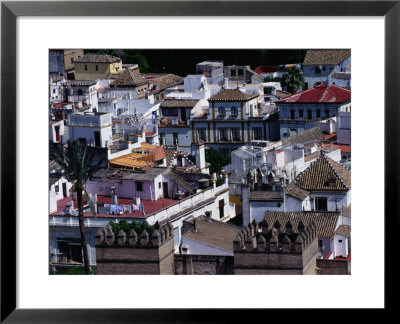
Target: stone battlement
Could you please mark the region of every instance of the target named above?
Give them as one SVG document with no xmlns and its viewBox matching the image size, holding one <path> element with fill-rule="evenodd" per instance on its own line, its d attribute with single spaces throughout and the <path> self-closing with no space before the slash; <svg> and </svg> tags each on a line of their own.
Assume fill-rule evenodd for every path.
<svg viewBox="0 0 400 324">
<path fill-rule="evenodd" d="M 98 274 L 174 274 L 174 237 L 173 228 L 169 223 L 162 226 L 156 222 L 154 231 L 151 236 L 145 229 L 139 235 L 133 230 L 127 235 L 122 229 L 116 236 L 109 224 L 103 229 L 98 231 L 95 236 L 96 246 L 96 254 Z"/>
<path fill-rule="evenodd" d="M 258 252 L 256 251 L 275 253 L 301 253 L 316 239 L 316 226 L 313 221 L 309 226 L 305 226 L 301 221 L 298 225 L 298 232 L 294 232 L 292 224 L 288 221 L 285 226 L 286 232 L 281 232 L 281 224 L 277 220 L 269 231 L 269 225 L 265 219 L 264 221 L 258 224 L 254 221 L 245 227 L 236 237 L 233 242 L 233 250 L 236 252 Z"/>
<path fill-rule="evenodd" d="M 173 229 L 172 224 L 168 223 L 162 226 L 157 222 L 154 226 L 155 230 L 151 236 L 151 238 L 149 234 L 145 229 L 138 235 L 133 229 L 127 237 L 126 232 L 121 229 L 116 237 L 111 227 L 108 223 L 103 230 L 98 230 L 95 236 L 95 242 L 96 246 L 105 245 L 110 246 L 115 245 L 122 246 L 126 247 L 127 246 L 147 248 L 151 247 L 156 248 L 161 246 L 173 236 Z"/>
</svg>

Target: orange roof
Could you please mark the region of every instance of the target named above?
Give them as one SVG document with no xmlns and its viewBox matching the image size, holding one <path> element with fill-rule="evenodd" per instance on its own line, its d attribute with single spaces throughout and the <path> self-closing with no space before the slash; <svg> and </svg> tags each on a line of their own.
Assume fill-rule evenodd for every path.
<svg viewBox="0 0 400 324">
<path fill-rule="evenodd" d="M 97 88 L 97 92 L 104 92 L 104 89 L 102 88 L 98 89 Z"/>
<path fill-rule="evenodd" d="M 349 145 L 330 144 L 323 144 L 322 143 L 321 148 L 328 149 L 340 149 L 341 152 L 346 153 L 350 153 L 351 151 L 351 146 Z"/>
<path fill-rule="evenodd" d="M 149 155 L 145 154 L 139 153 L 132 153 L 110 160 L 109 162 L 110 166 L 121 167 L 137 168 L 141 168 L 146 166 L 149 165 L 149 161 L 145 158 Z"/>
<path fill-rule="evenodd" d="M 110 166 L 118 167 L 122 167 L 137 168 L 143 169 L 147 167 L 151 168 L 153 166 L 153 162 L 164 159 L 165 157 L 165 152 L 163 147 L 159 147 L 145 143 L 142 143 L 140 150 L 144 151 L 146 153 L 133 152 L 129 154 L 113 159 L 109 161 Z"/>
</svg>

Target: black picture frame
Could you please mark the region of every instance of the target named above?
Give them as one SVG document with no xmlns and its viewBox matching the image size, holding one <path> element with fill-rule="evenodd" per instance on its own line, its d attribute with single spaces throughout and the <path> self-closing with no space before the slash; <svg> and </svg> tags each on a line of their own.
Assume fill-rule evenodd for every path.
<svg viewBox="0 0 400 324">
<path fill-rule="evenodd" d="M 224 322 L 241 314 L 243 310 L 219 309 L 212 312 L 192 309 L 95 309 L 16 309 L 16 302 L 16 188 L 16 130 L 16 19 L 20 16 L 109 16 L 111 12 L 113 16 L 384 16 L 385 20 L 385 153 L 385 260 L 385 310 L 393 309 L 395 299 L 390 297 L 398 280 L 389 264 L 396 254 L 395 247 L 389 243 L 399 235 L 399 174 L 398 170 L 400 149 L 399 145 L 400 71 L 400 1 L 276 1 L 266 0 L 260 1 L 133 1 L 126 2 L 110 1 L 101 2 L 51 1 L 2 1 L 1 8 L 1 201 L 1 323 L 85 323 L 94 322 L 107 323 L 116 322 L 120 323 L 177 322 L 187 323 L 200 322 Z M 255 321 L 266 314 L 264 310 L 252 310 Z"/>
</svg>

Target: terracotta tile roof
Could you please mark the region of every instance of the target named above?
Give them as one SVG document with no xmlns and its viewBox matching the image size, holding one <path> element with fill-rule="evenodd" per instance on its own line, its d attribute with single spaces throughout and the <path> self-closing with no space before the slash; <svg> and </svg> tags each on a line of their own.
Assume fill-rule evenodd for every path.
<svg viewBox="0 0 400 324">
<path fill-rule="evenodd" d="M 339 226 L 335 232 L 336 235 L 340 235 L 346 237 L 348 237 L 350 235 L 351 231 L 351 226 L 345 225 L 344 226 L 343 224 Z"/>
<path fill-rule="evenodd" d="M 343 216 L 351 218 L 351 204 L 348 205 L 350 206 L 345 207 L 347 206 L 343 206 L 341 210 Z"/>
<path fill-rule="evenodd" d="M 342 145 L 335 144 L 331 144 L 323 143 L 322 145 L 321 143 L 321 148 L 328 149 L 339 149 L 344 153 L 350 153 L 351 151 L 351 147 L 350 145 L 346 145 L 342 144 Z"/>
<path fill-rule="evenodd" d="M 113 56 L 106 54 L 97 54 L 89 53 L 73 61 L 75 62 L 82 63 L 86 62 L 89 63 L 116 63 L 121 61 L 121 58 Z"/>
<path fill-rule="evenodd" d="M 285 194 L 292 197 L 300 200 L 304 200 L 309 194 L 309 191 L 303 189 L 299 187 L 292 183 L 285 189 Z"/>
<path fill-rule="evenodd" d="M 270 201 L 283 202 L 283 192 L 273 191 L 252 191 L 250 194 L 250 201 Z"/>
<path fill-rule="evenodd" d="M 63 85 L 67 87 L 74 86 L 89 86 L 93 85 L 97 83 L 97 81 L 89 80 L 67 80 Z"/>
<path fill-rule="evenodd" d="M 196 220 L 196 226 L 199 232 L 189 231 L 184 235 L 189 239 L 204 243 L 208 245 L 230 251 L 233 251 L 233 246 L 232 242 L 239 233 L 241 229 L 235 226 L 214 220 L 211 220 L 211 222 L 207 222 L 204 217 L 197 217 Z M 193 227 L 193 220 L 188 222 Z"/>
<path fill-rule="evenodd" d="M 282 99 L 287 97 L 291 95 L 291 93 L 281 90 L 276 90 L 275 95 L 277 97 Z"/>
<path fill-rule="evenodd" d="M 320 153 L 319 151 L 315 151 L 315 152 L 309 154 L 305 156 L 304 157 L 304 162 L 308 162 L 313 160 L 319 157 Z"/>
<path fill-rule="evenodd" d="M 336 133 L 332 133 L 330 134 L 326 134 L 324 138 L 324 140 L 335 140 L 337 139 L 337 135 Z"/>
<path fill-rule="evenodd" d="M 282 141 L 282 146 L 301 144 L 312 142 L 320 142 L 324 140 L 325 135 L 320 127 L 316 126 L 316 127 L 309 129 L 289 137 L 283 140 Z"/>
<path fill-rule="evenodd" d="M 187 158 L 189 154 L 176 148 L 164 148 L 166 161 L 167 166 L 172 167 L 172 164 L 171 164 L 175 156 L 183 156 Z"/>
<path fill-rule="evenodd" d="M 103 181 L 106 181 L 110 179 L 132 180 L 137 181 L 145 181 L 149 182 L 153 181 L 156 177 L 165 172 L 167 172 L 167 168 L 163 167 L 153 167 L 146 171 L 136 171 L 124 169 L 117 169 L 119 168 L 114 169 L 110 168 L 111 169 L 102 169 L 96 172 L 93 176 L 93 178 L 99 178 Z"/>
<path fill-rule="evenodd" d="M 200 101 L 198 100 L 191 100 L 183 99 L 179 100 L 173 99 L 166 99 L 161 103 L 160 107 L 165 108 L 192 108 Z"/>
<path fill-rule="evenodd" d="M 170 171 L 168 171 L 164 173 L 164 175 L 165 177 L 177 185 L 186 189 L 192 193 L 194 193 L 195 192 L 197 188 L 189 183 L 177 174 Z"/>
<path fill-rule="evenodd" d="M 149 83 L 148 82 L 148 81 L 143 78 L 137 73 L 131 70 L 125 69 L 125 70 L 121 72 L 116 80 L 110 84 L 111 89 L 112 88 L 119 87 L 134 87 Z"/>
<path fill-rule="evenodd" d="M 175 86 L 180 85 L 184 83 L 184 79 L 181 77 L 177 75 L 173 74 L 141 74 L 141 76 L 145 79 L 151 84 L 153 84 L 157 86 L 157 91 L 162 91 L 168 88 Z"/>
<path fill-rule="evenodd" d="M 327 86 L 323 83 L 319 85 L 314 87 L 307 90 L 292 94 L 292 95 L 278 101 L 277 103 L 337 103 L 343 103 L 347 102 L 351 100 L 351 90 L 334 85 Z"/>
<path fill-rule="evenodd" d="M 286 233 L 286 224 L 289 220 L 292 224 L 292 230 L 296 233 L 298 230 L 298 225 L 300 221 L 304 224 L 305 228 L 313 222 L 315 223 L 316 227 L 317 236 L 319 237 L 332 238 L 335 232 L 336 225 L 339 217 L 339 212 L 316 212 L 306 211 L 304 212 L 267 212 L 265 218 L 269 225 L 269 229 L 273 229 L 272 228 L 274 224 L 278 219 L 281 225 L 281 231 Z"/>
<path fill-rule="evenodd" d="M 348 191 L 351 187 L 351 172 L 325 155 L 322 155 L 305 170 L 297 176 L 297 177 L 292 183 L 305 190 L 312 191 Z"/>
<path fill-rule="evenodd" d="M 250 99 L 257 98 L 258 94 L 249 95 L 244 92 L 243 92 L 238 89 L 223 89 L 216 93 L 215 95 L 208 99 L 208 101 L 249 101 Z"/>
<path fill-rule="evenodd" d="M 307 52 L 304 60 L 303 65 L 315 65 L 319 64 L 336 65 L 338 64 L 351 55 L 351 49 L 337 49 L 317 50 L 307 50 Z"/>
</svg>

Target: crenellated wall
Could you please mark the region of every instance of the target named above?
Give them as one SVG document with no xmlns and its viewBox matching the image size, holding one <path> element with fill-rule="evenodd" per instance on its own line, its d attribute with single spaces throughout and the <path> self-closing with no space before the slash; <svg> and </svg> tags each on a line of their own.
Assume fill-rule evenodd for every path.
<svg viewBox="0 0 400 324">
<path fill-rule="evenodd" d="M 110 225 L 108 225 L 102 230 L 100 230 L 95 234 L 97 267 L 98 274 L 174 274 L 174 238 L 173 227 L 168 223 L 162 226 L 156 223 L 154 232 L 151 236 L 144 230 L 139 236 L 133 229 L 128 236 L 122 229 L 115 238 L 115 236 Z"/>
<path fill-rule="evenodd" d="M 254 221 L 245 227 L 237 236 L 233 242 L 234 256 L 234 268 L 235 274 L 315 274 L 317 250 L 318 247 L 316 231 L 316 227 L 314 223 L 306 227 L 301 223 L 299 223 L 297 233 L 292 230 L 292 225 L 289 221 L 286 225 L 286 232 L 281 232 L 281 224 L 277 221 L 273 226 L 271 230 L 268 230 L 268 224 L 265 220 L 258 224 Z"/>
</svg>

